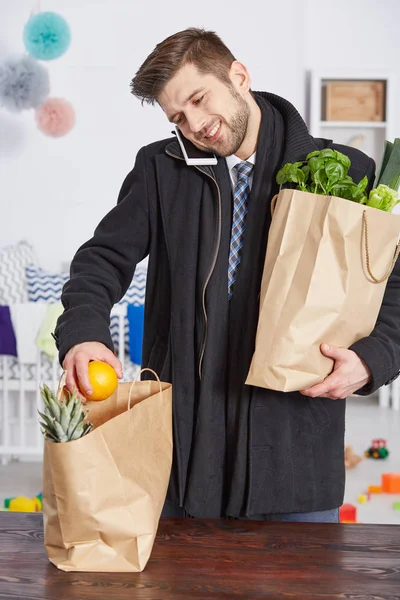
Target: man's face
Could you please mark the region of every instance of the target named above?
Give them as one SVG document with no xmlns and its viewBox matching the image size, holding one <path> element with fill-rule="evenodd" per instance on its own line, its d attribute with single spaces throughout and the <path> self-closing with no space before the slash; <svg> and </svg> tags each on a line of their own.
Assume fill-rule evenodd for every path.
<svg viewBox="0 0 400 600">
<path fill-rule="evenodd" d="M 228 156 L 237 152 L 243 143 L 247 132 L 250 110 L 248 105 L 243 96 L 235 88 L 233 84 L 229 86 L 211 74 L 202 75 L 193 64 L 187 64 L 168 82 L 159 97 L 158 102 L 170 121 L 178 126 L 184 136 L 200 149 L 213 152 L 220 156 Z"/>
</svg>

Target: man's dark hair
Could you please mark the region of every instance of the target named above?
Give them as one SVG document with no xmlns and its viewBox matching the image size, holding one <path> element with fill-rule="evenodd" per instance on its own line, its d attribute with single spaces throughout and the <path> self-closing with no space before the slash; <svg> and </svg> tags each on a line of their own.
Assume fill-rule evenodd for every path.
<svg viewBox="0 0 400 600">
<path fill-rule="evenodd" d="M 153 51 L 147 58 L 137 72 L 131 83 L 131 90 L 133 95 L 140 99 L 142 103 L 155 104 L 164 87 L 177 72 L 182 67 L 187 64 L 193 64 L 201 74 L 212 74 L 225 83 L 230 86 L 229 69 L 235 58 L 230 51 L 215 32 L 197 28 L 188 28 L 169 37 L 157 45 Z"/>
</svg>

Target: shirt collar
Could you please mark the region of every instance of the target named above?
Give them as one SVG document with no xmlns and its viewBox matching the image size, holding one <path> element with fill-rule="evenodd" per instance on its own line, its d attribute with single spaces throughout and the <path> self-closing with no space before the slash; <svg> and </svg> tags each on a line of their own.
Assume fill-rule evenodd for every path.
<svg viewBox="0 0 400 600">
<path fill-rule="evenodd" d="M 230 173 L 232 170 L 239 162 L 243 162 L 244 161 L 235 155 L 231 155 L 226 157 L 226 162 Z M 255 164 L 256 156 L 256 152 L 254 152 L 247 160 L 246 162 L 249 162 L 254 165 Z"/>
</svg>

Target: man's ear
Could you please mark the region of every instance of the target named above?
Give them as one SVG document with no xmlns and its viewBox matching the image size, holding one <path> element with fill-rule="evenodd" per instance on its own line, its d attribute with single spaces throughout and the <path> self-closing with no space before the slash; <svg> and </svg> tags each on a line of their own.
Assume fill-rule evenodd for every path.
<svg viewBox="0 0 400 600">
<path fill-rule="evenodd" d="M 238 93 L 245 95 L 250 89 L 251 85 L 251 81 L 250 76 L 244 64 L 236 60 L 232 62 L 230 67 L 229 74 L 232 84 Z"/>
</svg>

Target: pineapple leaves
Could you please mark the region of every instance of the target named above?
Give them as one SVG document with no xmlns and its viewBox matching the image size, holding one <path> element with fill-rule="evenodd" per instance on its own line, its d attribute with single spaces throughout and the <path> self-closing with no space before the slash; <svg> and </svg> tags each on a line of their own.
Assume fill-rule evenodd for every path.
<svg viewBox="0 0 400 600">
<path fill-rule="evenodd" d="M 40 389 L 44 405 L 44 412 L 37 411 L 41 418 L 40 425 L 42 433 L 47 441 L 56 442 L 66 442 L 78 439 L 91 431 L 94 426 L 86 420 L 87 414 L 83 409 L 82 403 L 75 390 L 72 394 L 68 392 L 65 401 L 62 401 L 53 394 L 48 386 L 45 383 Z"/>
</svg>

